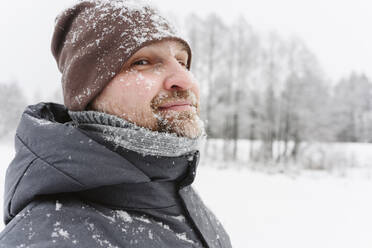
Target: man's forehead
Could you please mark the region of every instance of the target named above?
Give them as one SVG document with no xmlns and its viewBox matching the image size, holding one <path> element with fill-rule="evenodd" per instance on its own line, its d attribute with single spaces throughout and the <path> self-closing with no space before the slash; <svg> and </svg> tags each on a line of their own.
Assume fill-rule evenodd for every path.
<svg viewBox="0 0 372 248">
<path fill-rule="evenodd" d="M 187 54 L 189 50 L 187 45 L 184 43 L 180 41 L 176 40 L 165 40 L 157 42 L 148 45 L 139 50 L 148 50 L 159 49 L 159 48 L 170 51 L 171 52 L 176 52 L 185 51 Z"/>
</svg>

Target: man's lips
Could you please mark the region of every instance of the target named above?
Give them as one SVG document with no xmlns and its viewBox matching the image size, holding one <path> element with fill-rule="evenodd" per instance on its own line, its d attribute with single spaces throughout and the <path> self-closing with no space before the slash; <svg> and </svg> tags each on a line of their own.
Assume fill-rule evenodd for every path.
<svg viewBox="0 0 372 248">
<path fill-rule="evenodd" d="M 191 102 L 192 101 L 179 101 L 177 102 L 171 102 L 161 105 L 158 109 L 162 111 L 163 110 L 187 110 L 194 106 L 193 105 Z"/>
</svg>

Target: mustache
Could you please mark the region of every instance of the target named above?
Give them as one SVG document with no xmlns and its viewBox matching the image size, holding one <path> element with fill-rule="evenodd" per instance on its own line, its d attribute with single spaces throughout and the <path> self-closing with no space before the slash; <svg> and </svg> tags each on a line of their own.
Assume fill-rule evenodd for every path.
<svg viewBox="0 0 372 248">
<path fill-rule="evenodd" d="M 184 90 L 186 91 L 173 91 L 172 93 L 168 94 L 165 93 L 155 96 L 151 102 L 151 106 L 154 110 L 158 110 L 161 105 L 166 104 L 170 102 L 183 101 L 190 101 L 194 107 L 198 107 L 198 101 L 196 96 L 193 92 L 189 90 Z"/>
</svg>

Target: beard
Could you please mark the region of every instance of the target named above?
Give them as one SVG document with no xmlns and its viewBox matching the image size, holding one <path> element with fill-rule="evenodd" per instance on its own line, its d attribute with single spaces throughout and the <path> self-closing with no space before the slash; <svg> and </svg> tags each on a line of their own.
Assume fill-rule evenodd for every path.
<svg viewBox="0 0 372 248">
<path fill-rule="evenodd" d="M 194 139 L 202 135 L 204 131 L 204 124 L 200 117 L 199 104 L 196 97 L 194 93 L 189 90 L 184 91 L 175 91 L 170 95 L 159 95 L 154 98 L 152 102 L 152 108 L 154 112 L 154 115 L 157 120 L 157 127 L 154 131 L 162 132 L 173 133 L 180 137 L 185 137 Z M 193 107 L 189 110 L 180 111 L 170 110 L 159 110 L 159 106 L 167 102 L 179 101 L 182 100 L 187 100 L 191 101 Z"/>
<path fill-rule="evenodd" d="M 202 129 L 203 125 L 199 117 L 196 113 L 196 111 L 183 111 L 179 112 L 171 110 L 163 116 L 158 117 L 158 127 L 157 132 L 163 132 L 174 133 L 178 136 L 182 137 L 195 138 L 199 137 L 202 133 Z"/>
</svg>

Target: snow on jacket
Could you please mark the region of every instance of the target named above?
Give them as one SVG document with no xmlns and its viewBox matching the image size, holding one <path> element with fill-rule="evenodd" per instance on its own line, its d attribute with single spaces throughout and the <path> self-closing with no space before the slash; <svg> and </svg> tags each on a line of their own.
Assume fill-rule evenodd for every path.
<svg viewBox="0 0 372 248">
<path fill-rule="evenodd" d="M 51 103 L 41 103 L 27 108 L 23 114 L 15 136 L 16 155 L 8 168 L 5 182 L 4 215 L 5 228 L 0 235 L 0 248 L 24 247 L 35 248 L 69 247 L 90 248 L 96 247 L 119 248 L 127 247 L 180 248 L 192 247 L 227 248 L 231 247 L 229 238 L 222 226 L 213 214 L 203 203 L 191 186 L 199 159 L 199 151 L 177 157 L 165 157 L 143 156 L 131 151 L 115 152 L 72 125 L 66 108 L 62 105 Z"/>
</svg>

